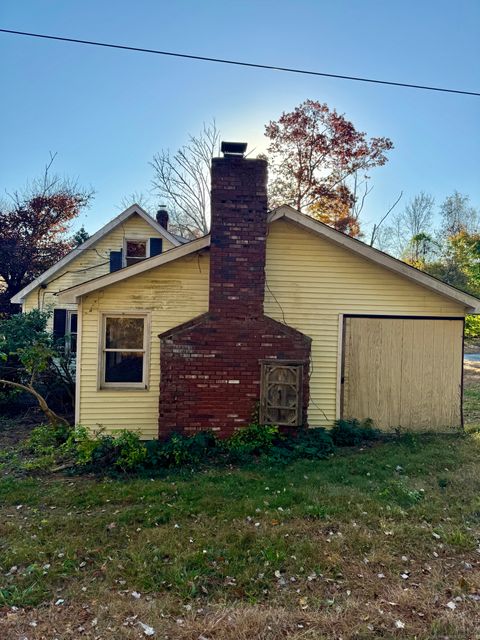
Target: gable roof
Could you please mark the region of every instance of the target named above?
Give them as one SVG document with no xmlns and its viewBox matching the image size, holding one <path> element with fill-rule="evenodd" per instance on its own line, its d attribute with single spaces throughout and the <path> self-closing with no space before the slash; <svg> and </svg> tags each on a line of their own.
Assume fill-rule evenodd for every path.
<svg viewBox="0 0 480 640">
<path fill-rule="evenodd" d="M 10 299 L 12 303 L 21 304 L 26 296 L 38 286 L 44 283 L 52 276 L 75 259 L 85 251 L 93 246 L 102 238 L 133 215 L 137 214 L 165 239 L 172 243 L 175 247 L 186 242 L 185 239 L 179 237 L 171 233 L 162 226 L 137 204 L 133 204 L 105 225 L 83 243 L 70 251 L 67 255 L 41 274 L 14 296 Z"/>
<path fill-rule="evenodd" d="M 471 313 L 480 313 L 480 300 L 441 281 L 436 278 L 354 238 L 340 232 L 327 225 L 301 213 L 288 205 L 283 205 L 269 213 L 269 224 L 275 221 L 283 219 L 336 244 L 364 258 L 381 266 L 463 306 Z M 137 264 L 72 287 L 57 294 L 63 302 L 76 302 L 81 296 L 146 271 L 206 248 L 210 247 L 210 236 L 208 235 L 173 249 L 165 253 L 145 260 Z"/>
</svg>

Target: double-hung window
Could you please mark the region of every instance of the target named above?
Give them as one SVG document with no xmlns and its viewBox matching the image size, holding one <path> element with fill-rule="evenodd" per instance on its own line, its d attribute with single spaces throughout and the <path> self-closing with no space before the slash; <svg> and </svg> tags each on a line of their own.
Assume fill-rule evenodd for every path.
<svg viewBox="0 0 480 640">
<path fill-rule="evenodd" d="M 106 388 L 118 387 L 123 388 L 147 388 L 148 354 L 149 331 L 147 314 L 112 314 L 103 315 L 102 330 L 101 375 L 100 388 Z"/>
<path fill-rule="evenodd" d="M 130 266 L 139 262 L 146 259 L 149 255 L 149 241 L 146 239 L 125 239 L 125 255 L 124 266 Z"/>
</svg>

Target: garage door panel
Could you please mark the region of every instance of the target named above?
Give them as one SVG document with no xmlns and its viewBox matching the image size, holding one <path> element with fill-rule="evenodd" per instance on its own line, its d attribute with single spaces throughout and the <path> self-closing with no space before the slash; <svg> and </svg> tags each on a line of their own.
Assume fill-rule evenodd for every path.
<svg viewBox="0 0 480 640">
<path fill-rule="evenodd" d="M 370 416 L 380 428 L 390 430 L 400 428 L 420 431 L 431 430 L 445 430 L 461 426 L 461 397 L 463 320 L 455 320 L 396 318 L 375 318 L 347 317 L 345 321 L 342 416 L 363 419 Z"/>
</svg>

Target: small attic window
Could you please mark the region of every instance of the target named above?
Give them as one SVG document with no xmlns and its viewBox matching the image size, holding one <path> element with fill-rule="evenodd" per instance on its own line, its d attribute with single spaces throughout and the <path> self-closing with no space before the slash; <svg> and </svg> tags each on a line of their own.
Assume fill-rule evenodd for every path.
<svg viewBox="0 0 480 640">
<path fill-rule="evenodd" d="M 130 266 L 149 257 L 149 245 L 148 240 L 144 239 L 125 239 L 125 266 Z"/>
</svg>

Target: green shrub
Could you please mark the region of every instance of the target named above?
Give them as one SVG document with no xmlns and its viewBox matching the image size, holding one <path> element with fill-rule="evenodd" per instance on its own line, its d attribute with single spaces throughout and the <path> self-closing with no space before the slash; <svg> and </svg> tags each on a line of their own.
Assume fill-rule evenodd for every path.
<svg viewBox="0 0 480 640">
<path fill-rule="evenodd" d="M 207 461 L 217 454 L 221 454 L 223 448 L 222 445 L 212 432 L 207 431 L 203 431 L 190 436 L 186 436 L 174 433 L 167 440 L 161 441 L 152 441 L 147 444 L 147 466 L 151 467 L 160 466 L 171 467 L 180 466 L 195 465 Z"/>
<path fill-rule="evenodd" d="M 67 441 L 71 431 L 66 425 L 61 424 L 54 427 L 49 424 L 43 424 L 33 429 L 24 446 L 25 451 L 37 455 L 48 455 L 54 452 Z"/>
<path fill-rule="evenodd" d="M 465 319 L 465 338 L 475 338 L 480 337 L 480 316 L 474 315 L 467 315 Z"/>
<path fill-rule="evenodd" d="M 357 446 L 367 441 L 372 441 L 380 439 L 382 433 L 373 427 L 373 423 L 371 419 L 366 419 L 362 421 L 355 419 L 349 420 L 337 420 L 330 433 L 334 444 L 339 447 L 353 446 Z"/>
<path fill-rule="evenodd" d="M 323 428 L 301 429 L 293 433 L 281 433 L 277 426 L 254 423 L 237 431 L 229 438 L 222 440 L 209 431 L 198 432 L 191 436 L 176 433 L 162 441 L 141 442 L 137 433 L 125 430 L 107 434 L 101 429 L 95 433 L 80 425 L 74 429 L 61 425 L 55 427 L 44 425 L 34 429 L 23 450 L 37 457 L 30 460 L 24 470 L 42 470 L 60 463 L 61 469 L 70 464 L 82 472 L 111 472 L 115 471 L 130 472 L 151 469 L 184 467 L 211 464 L 247 463 L 254 459 L 263 458 L 268 464 L 287 464 L 299 459 L 324 459 L 333 454 L 336 446 L 354 446 L 380 437 L 380 432 L 374 429 L 370 421 L 337 421 L 334 429 L 328 431 Z"/>
<path fill-rule="evenodd" d="M 65 445 L 65 450 L 73 456 L 76 464 L 89 470 L 102 470 L 113 467 L 125 472 L 132 471 L 141 467 L 147 458 L 147 449 L 136 433 L 126 430 L 119 431 L 111 435 L 106 435 L 101 431 L 91 434 L 88 429 L 82 426 L 78 426 L 71 433 Z"/>
<path fill-rule="evenodd" d="M 303 429 L 294 434 L 285 437 L 274 446 L 267 455 L 272 462 L 287 463 L 299 459 L 323 459 L 329 457 L 334 451 L 334 446 L 330 433 L 323 428 L 314 428 L 310 429 Z"/>
<path fill-rule="evenodd" d="M 114 446 L 116 459 L 114 465 L 124 471 L 129 471 L 141 467 L 146 460 L 147 456 L 147 451 L 145 446 L 140 440 L 138 434 L 127 430 L 122 430 L 115 435 Z"/>
<path fill-rule="evenodd" d="M 225 445 L 228 451 L 232 454 L 242 456 L 261 455 L 266 453 L 271 450 L 276 442 L 283 439 L 284 436 L 281 435 L 277 426 L 271 425 L 262 425 L 254 423 L 243 428 L 238 429 L 232 436 L 225 441 Z"/>
<path fill-rule="evenodd" d="M 54 451 L 41 455 L 39 455 L 34 458 L 24 461 L 20 464 L 20 468 L 25 471 L 32 472 L 47 472 L 52 470 L 57 462 L 57 457 Z"/>
</svg>

